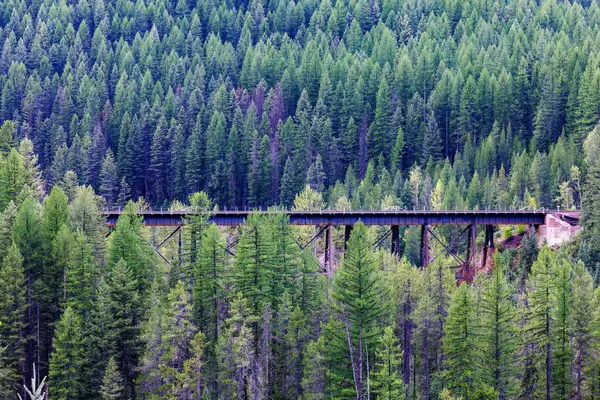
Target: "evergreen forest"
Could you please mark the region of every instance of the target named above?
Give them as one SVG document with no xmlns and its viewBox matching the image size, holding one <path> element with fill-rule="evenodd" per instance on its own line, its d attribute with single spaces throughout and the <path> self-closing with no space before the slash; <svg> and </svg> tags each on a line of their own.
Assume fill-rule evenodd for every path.
<svg viewBox="0 0 600 400">
<path fill-rule="evenodd" d="M 0 400 L 351 400 L 600 399 L 600 3 L 591 0 L 0 0 Z M 325 240 L 316 227 L 292 226 L 283 210 L 565 210 L 580 211 L 582 231 L 561 248 L 550 248 L 526 226 L 497 226 L 492 269 L 479 273 L 471 284 L 456 285 L 454 260 L 445 250 L 465 252 L 465 244 L 453 241 L 461 227 L 433 227 L 439 240 L 431 243 L 432 262 L 423 266 L 419 227 L 401 227 L 399 255 L 389 253 L 390 240 L 378 241 L 387 229 L 356 223 L 347 243 L 343 226 L 332 229 L 330 270 L 324 258 Z M 193 210 L 182 229 L 144 226 L 141 210 Z M 217 227 L 207 218 L 213 209 L 271 210 L 253 214 L 239 227 Z M 116 208 L 123 211 L 114 226 L 107 226 L 105 211 Z M 476 240 L 481 249 L 485 235 L 480 229 Z"/>
</svg>

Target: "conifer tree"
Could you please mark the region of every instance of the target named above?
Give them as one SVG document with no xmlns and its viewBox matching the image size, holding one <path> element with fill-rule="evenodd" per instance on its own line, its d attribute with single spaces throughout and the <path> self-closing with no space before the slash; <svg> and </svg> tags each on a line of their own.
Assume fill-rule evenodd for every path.
<svg viewBox="0 0 600 400">
<path fill-rule="evenodd" d="M 106 200 L 108 206 L 113 207 L 117 201 L 118 187 L 119 186 L 117 166 L 114 161 L 114 157 L 110 148 L 105 155 L 102 164 L 100 172 L 100 193 Z"/>
<path fill-rule="evenodd" d="M 517 371 L 515 367 L 518 343 L 518 330 L 516 324 L 517 310 L 512 298 L 512 289 L 506 278 L 506 269 L 510 264 L 505 255 L 496 255 L 494 261 L 494 268 L 491 275 L 483 277 L 481 282 L 476 282 L 482 285 L 477 308 L 477 312 L 480 323 L 478 328 L 481 356 L 478 373 L 482 382 L 485 382 L 498 394 L 499 398 L 509 398 L 515 394 L 516 387 L 515 376 Z"/>
<path fill-rule="evenodd" d="M 335 302 L 340 318 L 344 324 L 345 334 L 349 348 L 347 349 L 351 365 L 355 394 L 359 400 L 365 398 L 367 391 L 367 353 L 375 350 L 379 332 L 376 321 L 384 315 L 385 309 L 381 301 L 384 289 L 381 283 L 376 259 L 372 251 L 367 229 L 365 225 L 360 222 L 354 226 L 341 267 L 335 276 L 331 295 Z"/>
<path fill-rule="evenodd" d="M 125 208 L 123 212 L 119 217 L 112 236 L 111 246 L 108 252 L 107 261 L 108 265 L 113 268 L 121 259 L 125 262 L 136 278 L 137 288 L 140 294 L 144 294 L 149 285 L 152 280 L 152 269 L 150 268 L 156 258 L 141 237 L 142 223 L 141 217 L 137 215 L 137 204 L 130 201 Z"/>
<path fill-rule="evenodd" d="M 234 276 L 234 288 L 247 299 L 254 315 L 259 315 L 263 312 L 265 305 L 275 300 L 271 288 L 271 281 L 278 279 L 274 276 L 273 259 L 275 249 L 272 239 L 272 226 L 265 216 L 254 214 L 248 217 L 246 224 L 242 229 L 237 249 L 238 251 L 233 270 Z"/>
<path fill-rule="evenodd" d="M 475 316 L 475 296 L 470 285 L 462 284 L 452 298 L 444 331 L 443 344 L 448 377 L 448 387 L 455 393 L 465 399 L 474 398 L 476 389 L 484 383 L 476 378 L 476 364 L 477 360 L 476 341 L 478 335 Z"/>
<path fill-rule="evenodd" d="M 553 344 L 553 363 L 552 372 L 553 398 L 564 399 L 568 398 L 571 391 L 571 363 L 572 359 L 571 344 L 571 322 L 572 294 L 571 290 L 572 280 L 572 269 L 571 262 L 566 254 L 558 254 L 554 271 L 555 279 L 553 298 L 554 309 L 552 318 L 554 322 L 551 333 Z"/>
<path fill-rule="evenodd" d="M 25 342 L 25 313 L 27 309 L 25 275 L 23 268 L 23 258 L 17 246 L 13 243 L 9 249 L 0 267 L 0 285 L 3 289 L 0 293 L 0 344 L 5 351 L 2 360 L 5 373 L 0 387 L 7 391 L 14 389 L 20 380 L 20 376 L 24 373 Z"/>
<path fill-rule="evenodd" d="M 399 400 L 405 398 L 405 388 L 399 372 L 402 351 L 396 340 L 392 327 L 386 327 L 383 331 L 383 336 L 376 352 L 376 357 L 375 369 L 373 378 L 374 392 L 377 393 L 378 398 L 389 400 Z"/>
<path fill-rule="evenodd" d="M 252 326 L 257 320 L 241 293 L 239 292 L 230 304 L 230 316 L 225 322 L 222 333 L 219 337 L 217 348 L 217 356 L 219 368 L 220 395 L 225 398 L 250 398 L 254 391 L 250 384 L 252 380 L 251 373 L 251 368 L 256 361 L 257 354 L 252 330 Z"/>
<path fill-rule="evenodd" d="M 79 397 L 83 391 L 85 382 L 82 380 L 81 368 L 84 362 L 84 339 L 81 334 L 81 318 L 74 312 L 72 308 L 67 307 L 60 319 L 56 327 L 53 343 L 53 351 L 50 360 L 49 385 L 49 391 L 52 397 L 57 399 L 66 400 Z"/>
<path fill-rule="evenodd" d="M 124 395 L 123 379 L 119 371 L 118 363 L 116 361 L 114 357 L 111 357 L 108 362 L 102 381 L 102 385 L 100 388 L 100 396 L 102 400 L 120 400 L 124 399 L 123 395 Z"/>
<path fill-rule="evenodd" d="M 551 396 L 553 363 L 552 353 L 553 350 L 551 336 L 554 328 L 553 313 L 555 309 L 555 303 L 553 297 L 555 282 L 553 276 L 555 265 L 555 257 L 550 249 L 546 245 L 539 253 L 537 260 L 533 263 L 526 290 L 527 307 L 525 313 L 527 323 L 523 331 L 525 344 L 527 348 L 529 355 L 539 368 L 539 384 L 536 390 L 538 392 L 549 400 Z"/>
<path fill-rule="evenodd" d="M 593 278 L 582 262 L 576 262 L 573 268 L 572 298 L 571 309 L 572 327 L 571 336 L 573 340 L 573 352 L 574 356 L 573 365 L 575 370 L 573 374 L 574 376 L 575 395 L 578 400 L 584 398 L 591 389 L 593 380 L 591 376 L 591 366 L 593 362 L 593 349 L 597 342 L 597 338 L 594 337 L 594 332 L 598 326 L 598 314 L 595 309 L 597 300 L 594 294 L 593 287 Z"/>
<path fill-rule="evenodd" d="M 318 341 L 310 341 L 307 345 L 304 357 L 304 364 L 302 386 L 304 398 L 308 400 L 320 400 L 325 398 L 326 364 L 323 353 L 323 335 Z"/>
<path fill-rule="evenodd" d="M 119 368 L 125 380 L 125 396 L 134 396 L 133 383 L 135 379 L 138 359 L 140 353 L 139 326 L 141 318 L 141 307 L 137 290 L 138 284 L 135 276 L 125 261 L 120 259 L 108 274 L 106 278 L 107 286 L 107 309 L 108 313 L 106 322 L 111 329 L 108 333 L 114 338 L 114 355 L 119 361 Z"/>
</svg>

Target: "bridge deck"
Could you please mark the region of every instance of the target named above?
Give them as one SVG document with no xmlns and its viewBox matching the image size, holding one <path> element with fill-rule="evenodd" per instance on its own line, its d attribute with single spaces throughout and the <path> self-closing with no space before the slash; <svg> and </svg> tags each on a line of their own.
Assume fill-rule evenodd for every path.
<svg viewBox="0 0 600 400">
<path fill-rule="evenodd" d="M 563 217 L 578 218 L 578 212 L 567 212 L 555 210 L 491 210 L 455 211 L 425 211 L 421 210 L 385 211 L 376 210 L 374 211 L 360 210 L 344 211 L 334 210 L 322 210 L 318 211 L 281 211 L 289 216 L 291 225 L 304 225 L 321 226 L 334 225 L 338 226 L 354 224 L 360 220 L 367 225 L 379 225 L 383 226 L 400 225 L 513 225 L 520 224 L 543 225 L 547 214 L 559 214 Z M 143 217 L 144 223 L 149 226 L 178 226 L 183 225 L 186 218 L 198 214 L 193 211 L 187 210 L 161 211 L 157 210 L 142 210 L 138 213 Z M 219 211 L 207 213 L 210 221 L 222 226 L 234 226 L 242 224 L 249 214 L 254 213 L 262 214 L 273 213 L 273 211 L 242 211 Z M 114 226 L 122 210 L 106 210 L 107 224 Z"/>
</svg>

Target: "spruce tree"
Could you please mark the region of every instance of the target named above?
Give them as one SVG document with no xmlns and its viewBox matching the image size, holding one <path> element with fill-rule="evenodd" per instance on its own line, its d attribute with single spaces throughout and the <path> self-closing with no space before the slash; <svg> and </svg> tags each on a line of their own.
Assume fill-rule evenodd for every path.
<svg viewBox="0 0 600 400">
<path fill-rule="evenodd" d="M 257 214 L 252 214 L 248 218 L 240 233 L 240 238 L 237 248 L 237 255 L 233 269 L 235 290 L 241 293 L 248 301 L 253 313 L 258 316 L 263 312 L 265 305 L 275 300 L 270 283 L 277 279 L 274 275 L 273 257 L 275 250 L 271 232 L 272 226 L 266 216 L 261 216 Z"/>
<path fill-rule="evenodd" d="M 217 348 L 217 357 L 219 368 L 218 372 L 220 385 L 219 392 L 223 398 L 251 398 L 253 391 L 250 382 L 252 381 L 251 368 L 257 360 L 256 346 L 252 327 L 258 319 L 251 312 L 251 308 L 240 292 L 231 302 L 229 317 L 224 324 L 222 333 L 219 337 Z"/>
<path fill-rule="evenodd" d="M 9 249 L 0 267 L 0 285 L 3 289 L 0 293 L 0 346 L 4 346 L 3 366 L 6 372 L 3 378 L 4 390 L 12 390 L 17 386 L 24 372 L 25 342 L 25 329 L 27 304 L 26 299 L 26 283 L 23 265 L 23 258 L 17 246 L 13 243 Z"/>
<path fill-rule="evenodd" d="M 106 276 L 108 302 L 107 307 L 108 314 L 106 322 L 111 328 L 108 333 L 114 338 L 114 355 L 119 361 L 119 368 L 123 375 L 125 382 L 125 396 L 134 396 L 134 381 L 137 375 L 136 370 L 140 352 L 139 326 L 141 319 L 141 307 L 137 289 L 138 285 L 136 277 L 125 261 L 122 259 L 117 262 Z"/>
<path fill-rule="evenodd" d="M 361 399 L 365 398 L 367 391 L 366 379 L 368 366 L 366 362 L 368 352 L 372 355 L 377 343 L 380 330 L 376 322 L 383 316 L 386 310 L 382 300 L 384 288 L 380 280 L 379 267 L 372 249 L 367 227 L 359 221 L 354 227 L 340 268 L 335 276 L 331 295 L 335 302 L 335 306 L 344 325 L 345 333 L 349 348 L 347 349 L 351 363 L 354 387 L 357 398 Z"/>
<path fill-rule="evenodd" d="M 115 164 L 114 157 L 110 149 L 105 154 L 100 172 L 100 193 L 106 200 L 108 207 L 114 207 L 117 200 L 118 188 L 119 183 L 118 178 L 117 164 Z"/>
<path fill-rule="evenodd" d="M 376 359 L 373 380 L 374 391 L 377 395 L 377 398 L 388 400 L 398 400 L 405 399 L 405 388 L 400 375 L 400 364 L 402 356 L 402 351 L 398 343 L 394 333 L 393 328 L 388 326 L 383 331 L 383 336 L 376 352 Z"/>
<path fill-rule="evenodd" d="M 124 400 L 124 394 L 123 379 L 116 361 L 114 357 L 111 357 L 108 362 L 102 381 L 102 385 L 100 388 L 100 398 L 103 400 Z"/>
<path fill-rule="evenodd" d="M 594 295 L 593 286 L 593 278 L 583 263 L 581 261 L 576 263 L 573 268 L 572 298 L 571 309 L 572 330 L 570 335 L 573 340 L 573 350 L 574 358 L 573 362 L 574 372 L 574 388 L 577 399 L 583 399 L 592 389 L 592 384 L 593 380 L 591 367 L 593 363 L 593 349 L 597 342 L 597 338 L 594 337 L 594 332 L 598 326 L 598 315 L 595 305 L 597 301 Z"/>
<path fill-rule="evenodd" d="M 450 390 L 465 399 L 474 398 L 476 389 L 484 383 L 476 378 L 476 366 L 477 360 L 476 341 L 478 334 L 475 310 L 475 296 L 470 285 L 462 284 L 452 298 L 444 331 L 443 345 L 448 378 L 447 383 Z"/>
<path fill-rule="evenodd" d="M 53 351 L 50 360 L 49 385 L 49 392 L 52 398 L 64 400 L 78 398 L 83 392 L 85 383 L 82 378 L 81 368 L 84 362 L 84 339 L 81 332 L 81 318 L 76 314 L 72 308 L 67 307 L 60 319 L 56 327 L 53 343 Z"/>
<path fill-rule="evenodd" d="M 566 399 L 570 396 L 571 388 L 571 364 L 572 360 L 571 343 L 571 311 L 573 298 L 571 289 L 572 281 L 572 266 L 567 254 L 558 254 L 554 273 L 555 279 L 553 298 L 553 303 L 555 306 L 552 318 L 554 322 L 551 333 L 552 339 L 553 362 L 552 371 L 553 398 Z"/>
<path fill-rule="evenodd" d="M 479 323 L 479 347 L 481 354 L 481 359 L 478 370 L 482 382 L 486 382 L 498 394 L 499 398 L 509 398 L 515 394 L 516 386 L 515 378 L 518 342 L 518 329 L 516 325 L 517 317 L 517 309 L 512 299 L 513 291 L 506 278 L 506 270 L 510 260 L 504 255 L 495 254 L 494 263 L 494 268 L 491 275 L 485 276 L 476 283 L 482 285 L 477 308 Z"/>
<path fill-rule="evenodd" d="M 553 275 L 555 268 L 555 257 L 550 249 L 546 245 L 540 252 L 537 259 L 533 264 L 526 288 L 527 307 L 525 311 L 526 324 L 523 330 L 525 346 L 529 356 L 536 365 L 539 375 L 539 386 L 532 388 L 549 400 L 552 396 L 551 387 L 552 389 L 553 352 L 551 336 L 554 328 L 553 314 L 555 310 L 555 303 L 553 297 L 555 281 Z M 525 388 L 526 393 L 532 389 Z"/>
</svg>

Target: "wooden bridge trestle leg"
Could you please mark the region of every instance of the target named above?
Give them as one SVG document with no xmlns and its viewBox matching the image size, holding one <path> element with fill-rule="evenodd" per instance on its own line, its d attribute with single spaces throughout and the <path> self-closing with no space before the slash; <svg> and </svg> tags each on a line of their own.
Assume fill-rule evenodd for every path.
<svg viewBox="0 0 600 400">
<path fill-rule="evenodd" d="M 392 234 L 391 243 L 391 253 L 396 256 L 399 256 L 400 250 L 400 236 L 399 227 L 398 225 L 395 225 L 391 226 L 391 236 Z"/>
<path fill-rule="evenodd" d="M 421 266 L 424 268 L 428 266 L 430 258 L 429 247 L 429 237 L 428 235 L 429 231 L 427 225 L 422 225 L 421 228 Z"/>
</svg>

